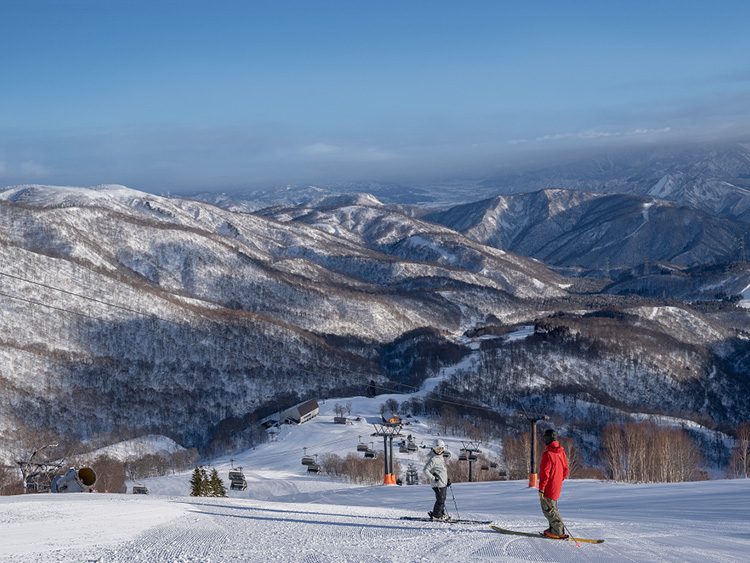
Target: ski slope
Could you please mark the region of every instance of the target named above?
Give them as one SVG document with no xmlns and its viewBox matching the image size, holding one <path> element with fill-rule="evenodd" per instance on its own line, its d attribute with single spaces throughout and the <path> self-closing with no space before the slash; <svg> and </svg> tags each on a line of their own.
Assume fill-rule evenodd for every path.
<svg viewBox="0 0 750 563">
<path fill-rule="evenodd" d="M 0 562 L 109 562 L 187 562 L 216 563 L 241 561 L 318 563 L 341 562 L 550 562 L 585 561 L 664 562 L 747 562 L 750 549 L 750 480 L 722 480 L 663 485 L 631 485 L 585 480 L 564 482 L 559 512 L 573 536 L 605 539 L 604 544 L 594 545 L 497 534 L 486 525 L 402 521 L 400 516 L 425 516 L 435 499 L 429 486 L 358 486 L 307 473 L 301 457 L 356 452 L 357 443 L 366 442 L 382 454 L 383 440 L 372 437 L 374 423 L 380 422 L 380 406 L 391 397 L 400 402 L 415 395 L 381 395 L 375 398 L 357 397 L 321 402 L 319 416 L 304 424 L 274 429 L 272 441 L 233 456 L 209 461 L 228 485 L 228 471 L 241 465 L 248 484 L 246 491 L 228 491 L 229 498 L 190 498 L 190 472 L 145 480 L 150 495 L 83 494 L 52 494 L 0 497 Z M 535 533 L 547 527 L 536 492 L 524 480 L 454 484 L 448 495 L 447 510 L 454 517 L 492 521 L 496 526 Z M 427 421 L 409 416 L 401 432 L 422 446 L 413 454 L 394 452 L 404 472 L 410 462 L 421 470 L 430 443 L 439 436 L 456 456 L 463 439 L 439 434 Z M 350 424 L 333 424 L 336 405 L 351 407 Z M 500 453 L 500 444 L 484 443 L 481 450 L 492 460 Z M 440 377 L 427 380 L 417 395 L 424 394 L 438 383 Z"/>
<path fill-rule="evenodd" d="M 0 561 L 7 562 L 215 562 L 413 562 L 436 561 L 465 562 L 589 562 L 613 561 L 636 562 L 746 562 L 750 551 L 748 494 L 750 490 L 748 480 L 716 481 L 671 485 L 621 485 L 587 481 L 567 482 L 560 503 L 561 515 L 575 536 L 605 538 L 605 544 L 591 545 L 497 534 L 484 525 L 399 521 L 401 515 L 422 515 L 432 505 L 432 492 L 428 486 L 315 487 L 307 481 L 321 482 L 325 479 L 300 476 L 300 493 L 282 495 L 273 500 L 254 500 L 251 489 L 227 499 L 151 495 L 71 494 L 0 497 Z M 545 527 L 535 491 L 528 489 L 523 481 L 454 484 L 455 499 L 461 518 L 486 518 L 501 526 L 526 531 L 539 531 Z M 450 512 L 457 514 L 449 493 Z"/>
<path fill-rule="evenodd" d="M 190 498 L 190 472 L 145 480 L 150 495 L 84 494 L 48 494 L 0 497 L 0 562 L 112 563 L 139 562 L 298 562 L 302 563 L 501 562 L 747 562 L 750 551 L 750 480 L 720 480 L 678 484 L 630 485 L 584 480 L 565 481 L 559 512 L 573 536 L 605 539 L 604 544 L 596 545 L 497 534 L 486 525 L 437 523 L 399 520 L 401 516 L 425 516 L 435 499 L 429 486 L 359 486 L 332 480 L 326 476 L 307 474 L 300 457 L 336 453 L 343 456 L 354 451 L 361 440 L 382 452 L 382 442 L 370 436 L 379 417 L 379 406 L 392 396 L 370 398 L 357 397 L 324 402 L 319 416 L 300 426 L 281 426 L 269 442 L 239 454 L 209 462 L 227 483 L 229 469 L 241 465 L 248 483 L 247 491 L 228 491 L 229 498 Z M 454 484 L 448 495 L 447 510 L 456 518 L 489 520 L 501 527 L 537 533 L 547 527 L 536 492 L 520 480 Z M 435 428 L 412 416 L 401 432 L 412 435 L 417 444 L 430 444 L 438 435 Z M 404 472 L 410 462 L 421 470 L 427 449 L 404 455 L 395 450 Z M 351 404 L 351 424 L 333 424 L 334 407 Z M 440 435 L 455 456 L 461 446 L 462 439 Z M 492 459 L 500 450 L 500 444 L 482 444 L 482 451 Z M 434 386 L 436 380 L 428 380 L 421 393 Z"/>
</svg>

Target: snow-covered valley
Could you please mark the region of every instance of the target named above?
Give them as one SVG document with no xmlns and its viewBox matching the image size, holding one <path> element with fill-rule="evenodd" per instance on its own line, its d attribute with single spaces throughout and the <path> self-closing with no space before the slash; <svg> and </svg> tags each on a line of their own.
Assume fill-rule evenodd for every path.
<svg viewBox="0 0 750 563">
<path fill-rule="evenodd" d="M 127 494 L 46 494 L 0 497 L 0 561 L 77 563 L 81 561 L 112 562 L 388 562 L 433 561 L 472 562 L 570 561 L 677 562 L 746 562 L 749 543 L 750 506 L 746 503 L 750 481 L 743 479 L 667 484 L 621 484 L 591 480 L 566 480 L 559 506 L 563 520 L 575 537 L 605 539 L 603 544 L 593 545 L 497 534 L 484 524 L 451 524 L 401 520 L 401 516 L 424 517 L 435 499 L 427 484 L 358 486 L 333 479 L 323 474 L 308 474 L 299 459 L 306 455 L 355 452 L 357 443 L 374 440 L 374 449 L 382 451 L 382 443 L 371 437 L 382 397 L 371 399 L 359 397 L 322 403 L 320 415 L 301 425 L 281 425 L 270 442 L 232 456 L 209 461 L 225 480 L 230 469 L 241 466 L 247 480 L 247 490 L 228 490 L 228 498 L 189 497 L 190 472 L 144 480 L 150 495 Z M 525 481 L 492 481 L 454 484 L 448 497 L 447 510 L 453 517 L 491 521 L 496 526 L 534 533 L 546 527 L 536 491 Z M 421 446 L 439 435 L 426 421 L 413 420 L 402 428 Z M 421 470 L 426 449 L 420 447 L 417 452 L 395 454 L 404 470 L 410 462 Z M 353 419 L 349 425 L 333 424 L 335 405 L 349 402 Z M 461 448 L 462 438 L 440 435 L 454 454 Z M 486 453 L 497 452 L 499 444 L 485 443 Z"/>
<path fill-rule="evenodd" d="M 583 561 L 661 562 L 746 561 L 749 542 L 750 507 L 746 501 L 750 486 L 747 479 L 706 481 L 675 484 L 630 485 L 590 480 L 566 480 L 560 502 L 561 516 L 574 536 L 605 539 L 603 544 L 593 545 L 497 534 L 484 524 L 452 524 L 400 520 L 401 516 L 424 517 L 435 499 L 428 485 L 355 485 L 306 472 L 301 455 L 354 452 L 358 443 L 371 439 L 377 399 L 353 398 L 352 411 L 365 415 L 347 425 L 333 424 L 334 400 L 322 405 L 321 414 L 306 424 L 281 427 L 274 440 L 245 452 L 209 462 L 225 480 L 231 468 L 241 466 L 247 480 L 247 490 L 228 490 L 228 498 L 189 497 L 190 472 L 145 480 L 150 495 L 86 494 L 46 494 L 0 497 L 0 561 L 77 563 L 82 561 L 113 562 L 383 562 L 438 561 L 464 562 Z M 536 491 L 525 481 L 492 481 L 454 484 L 448 497 L 447 510 L 453 517 L 491 521 L 496 526 L 534 533 L 546 527 Z M 420 444 L 429 443 L 437 434 L 427 425 L 416 420 L 403 428 Z M 404 469 L 410 462 L 421 469 L 425 448 L 416 452 L 395 454 Z M 461 438 L 442 436 L 455 454 L 461 446 Z M 489 453 L 499 445 L 484 444 Z"/>
</svg>

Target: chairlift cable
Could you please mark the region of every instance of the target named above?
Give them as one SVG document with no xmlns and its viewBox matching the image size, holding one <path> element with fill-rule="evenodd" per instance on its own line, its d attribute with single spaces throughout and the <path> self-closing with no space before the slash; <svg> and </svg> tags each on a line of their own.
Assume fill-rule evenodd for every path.
<svg viewBox="0 0 750 563">
<path fill-rule="evenodd" d="M 180 326 L 176 321 L 161 318 L 154 315 L 102 300 L 4 272 L 0 270 L 0 276 L 4 276 L 54 291 L 77 297 L 81 299 L 146 317 L 153 320 Z M 222 352 L 241 359 L 259 363 L 257 358 L 232 351 L 220 346 L 211 345 L 199 340 L 186 339 L 169 335 L 156 331 L 124 324 L 115 320 L 108 320 L 107 322 L 126 329 L 144 332 L 149 334 L 168 338 L 176 342 L 200 346 L 209 349 Z M 100 320 L 99 318 L 79 311 L 75 311 L 61 307 L 22 297 L 11 295 L 0 291 L 0 295 L 16 300 L 93 320 Z M 447 405 L 484 410 L 490 412 L 497 412 L 494 408 L 468 402 L 461 398 L 443 394 L 441 398 L 430 398 L 430 400 Z M 344 367 L 335 367 L 324 363 L 323 366 L 342 373 L 371 378 L 375 375 L 351 370 Z M 199 328 L 195 328 L 199 331 L 211 337 L 245 345 L 243 341 L 223 335 L 217 335 Z M 330 375 L 297 366 L 296 371 L 317 376 Z M 376 384 L 371 387 L 401 395 L 402 391 L 382 385 Z M 421 388 L 399 382 L 399 386 L 417 391 Z"/>
</svg>

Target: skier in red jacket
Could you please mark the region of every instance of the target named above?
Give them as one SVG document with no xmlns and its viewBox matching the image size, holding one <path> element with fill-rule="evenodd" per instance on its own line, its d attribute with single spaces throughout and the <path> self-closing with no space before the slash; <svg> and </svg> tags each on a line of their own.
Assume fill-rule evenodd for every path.
<svg viewBox="0 0 750 563">
<path fill-rule="evenodd" d="M 557 501 L 560 495 L 563 480 L 568 477 L 569 471 L 568 461 L 564 449 L 559 445 L 557 431 L 548 428 L 543 434 L 543 438 L 546 445 L 546 450 L 542 455 L 539 478 L 539 495 L 542 510 L 549 523 L 549 528 L 542 533 L 546 536 L 553 538 L 567 538 L 564 527 L 557 510 Z"/>
</svg>

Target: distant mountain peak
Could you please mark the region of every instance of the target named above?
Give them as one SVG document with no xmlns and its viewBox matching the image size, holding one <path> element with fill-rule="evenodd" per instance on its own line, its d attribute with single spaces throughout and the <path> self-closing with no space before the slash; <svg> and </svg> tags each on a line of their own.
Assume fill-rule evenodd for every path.
<svg viewBox="0 0 750 563">
<path fill-rule="evenodd" d="M 330 207 L 361 206 L 376 207 L 383 207 L 384 205 L 381 201 L 371 194 L 365 193 L 351 193 L 347 194 L 337 194 L 327 195 L 312 199 L 303 206 L 308 207 L 315 207 L 313 208 Z"/>
<path fill-rule="evenodd" d="M 9 187 L 0 191 L 0 199 L 42 207 L 50 207 L 60 205 L 82 205 L 105 198 L 121 201 L 142 198 L 157 197 L 122 185 L 114 184 L 106 184 L 90 187 L 58 186 L 50 185 L 29 184 Z"/>
</svg>

